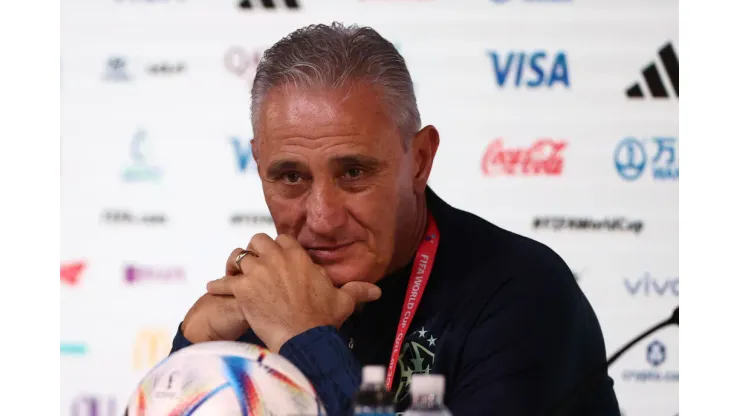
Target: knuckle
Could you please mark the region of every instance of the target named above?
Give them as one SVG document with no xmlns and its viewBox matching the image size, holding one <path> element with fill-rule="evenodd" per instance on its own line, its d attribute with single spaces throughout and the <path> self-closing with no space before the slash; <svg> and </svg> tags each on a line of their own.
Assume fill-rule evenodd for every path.
<svg viewBox="0 0 740 416">
<path fill-rule="evenodd" d="M 338 308 L 341 314 L 351 314 L 354 309 L 355 305 L 355 301 L 353 297 L 346 293 L 341 293 L 337 300 Z"/>
<path fill-rule="evenodd" d="M 276 237 L 276 241 L 281 240 L 279 241 L 287 243 L 289 244 L 293 244 L 298 242 L 295 238 L 288 234 L 280 234 Z"/>
<path fill-rule="evenodd" d="M 270 239 L 270 238 L 267 234 L 263 233 L 258 233 L 254 235 L 250 241 L 251 243 L 266 239 Z"/>
<path fill-rule="evenodd" d="M 249 276 L 250 277 L 248 278 L 253 280 L 256 276 L 259 276 L 265 273 L 266 269 L 266 268 L 265 264 L 259 261 L 255 261 L 253 265 L 249 268 L 248 274 L 244 274 Z"/>
</svg>

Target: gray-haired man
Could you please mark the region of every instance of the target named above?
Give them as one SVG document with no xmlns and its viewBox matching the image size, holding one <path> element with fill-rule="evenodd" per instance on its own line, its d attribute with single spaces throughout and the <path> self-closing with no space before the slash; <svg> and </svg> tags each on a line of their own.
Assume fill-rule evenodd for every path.
<svg viewBox="0 0 740 416">
<path fill-rule="evenodd" d="M 563 260 L 546 246 L 507 231 L 445 203 L 426 185 L 440 138 L 434 126 L 422 127 L 410 76 L 403 59 L 392 45 L 371 28 L 313 25 L 296 31 L 267 50 L 257 70 L 252 93 L 253 150 L 267 203 L 279 234 L 275 240 L 263 234 L 254 235 L 246 250 L 236 248 L 227 261 L 226 276 L 208 283 L 208 292 L 197 301 L 183 321 L 173 343 L 173 352 L 192 343 L 214 340 L 236 340 L 263 345 L 294 363 L 313 383 L 331 415 L 351 414 L 351 397 L 359 386 L 361 365 L 376 364 L 388 366 L 388 384 L 402 411 L 408 404 L 408 384 L 412 373 L 444 373 L 447 383 L 445 401 L 455 415 L 531 415 L 561 399 L 577 382 L 605 360 L 604 342 L 597 319 Z M 574 413 L 606 416 L 619 415 L 610 377 L 604 375 Z"/>
</svg>

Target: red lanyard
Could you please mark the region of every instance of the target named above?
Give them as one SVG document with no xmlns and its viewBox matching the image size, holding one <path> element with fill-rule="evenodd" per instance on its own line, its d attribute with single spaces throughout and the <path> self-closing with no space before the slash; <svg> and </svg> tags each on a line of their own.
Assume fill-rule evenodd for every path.
<svg viewBox="0 0 740 416">
<path fill-rule="evenodd" d="M 387 391 L 391 391 L 395 372 L 400 353 L 401 346 L 418 307 L 431 272 L 436 253 L 439 243 L 439 233 L 436 222 L 429 212 L 427 229 L 416 254 L 398 326 L 388 369 L 385 384 Z"/>
</svg>

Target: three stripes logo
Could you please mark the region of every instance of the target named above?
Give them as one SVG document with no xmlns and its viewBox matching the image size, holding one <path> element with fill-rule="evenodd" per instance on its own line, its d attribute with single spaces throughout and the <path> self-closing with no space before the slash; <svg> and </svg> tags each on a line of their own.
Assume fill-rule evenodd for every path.
<svg viewBox="0 0 740 416">
<path fill-rule="evenodd" d="M 658 53 L 660 62 L 665 73 L 672 87 L 677 100 L 679 96 L 679 64 L 677 56 L 671 43 L 669 42 L 660 49 Z M 656 61 L 653 61 L 642 70 L 643 81 L 647 86 L 650 97 L 663 99 L 672 98 L 669 94 Z M 639 80 L 626 90 L 627 97 L 631 99 L 642 99 L 646 98 Z"/>
<path fill-rule="evenodd" d="M 276 2 L 273 0 L 242 0 L 238 2 L 238 7 L 242 9 L 252 9 L 254 4 L 261 4 L 262 8 L 267 9 L 275 9 L 282 6 L 276 6 Z M 280 1 L 278 0 L 279 3 L 284 3 L 284 7 L 288 9 L 299 9 L 300 7 L 297 0 L 286 0 Z"/>
</svg>

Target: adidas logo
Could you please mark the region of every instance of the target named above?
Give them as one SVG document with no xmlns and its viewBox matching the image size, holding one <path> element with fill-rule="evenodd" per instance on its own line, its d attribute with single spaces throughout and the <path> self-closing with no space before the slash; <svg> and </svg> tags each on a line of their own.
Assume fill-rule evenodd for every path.
<svg viewBox="0 0 740 416">
<path fill-rule="evenodd" d="M 677 56 L 670 41 L 659 50 L 658 55 L 664 71 L 674 91 L 676 100 L 679 96 L 679 64 Z M 649 90 L 650 95 L 654 98 L 670 98 L 668 91 L 664 83 L 655 60 L 642 70 L 643 79 Z M 627 97 L 631 99 L 640 99 L 645 98 L 645 94 L 642 89 L 640 81 L 639 80 L 626 90 Z"/>
<path fill-rule="evenodd" d="M 244 9 L 253 9 L 252 3 L 261 3 L 262 8 L 269 9 L 275 9 L 276 7 L 275 1 L 271 0 L 259 0 L 255 1 L 245 0 L 241 0 L 238 5 L 239 8 Z M 283 0 L 285 7 L 289 9 L 299 9 L 300 7 L 297 0 Z"/>
</svg>

